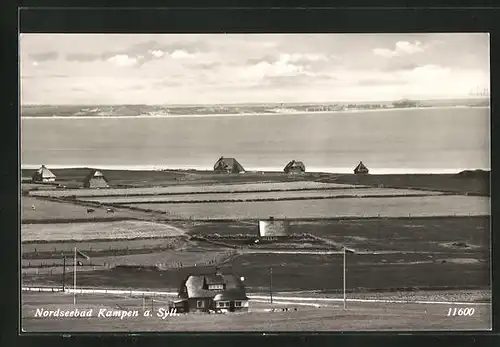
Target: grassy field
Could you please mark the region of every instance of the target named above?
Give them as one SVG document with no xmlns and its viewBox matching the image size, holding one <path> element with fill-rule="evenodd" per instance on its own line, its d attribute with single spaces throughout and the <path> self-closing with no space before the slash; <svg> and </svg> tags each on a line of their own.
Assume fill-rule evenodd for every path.
<svg viewBox="0 0 500 347">
<path fill-rule="evenodd" d="M 177 185 L 173 185 L 161 187 L 122 188 L 96 189 L 85 189 L 38 191 L 29 192 L 31 196 L 36 196 L 65 197 L 78 196 L 76 197 L 115 196 L 131 196 L 154 195 L 180 194 L 201 193 L 226 193 L 239 192 L 272 191 L 302 190 L 311 189 L 335 189 L 354 188 L 357 186 L 333 183 L 323 183 L 308 181 L 299 181 L 297 182 L 266 182 L 239 184 L 228 184 L 224 185 L 220 184 Z"/>
<path fill-rule="evenodd" d="M 125 196 L 115 197 L 108 197 L 88 198 L 84 200 L 108 204 L 154 203 L 199 202 L 228 201 L 245 201 L 268 200 L 299 199 L 331 198 L 342 197 L 374 197 L 397 196 L 432 195 L 441 195 L 441 192 L 426 192 L 415 190 L 394 189 L 386 188 L 357 188 L 353 189 L 345 188 L 347 189 L 319 190 L 310 190 L 267 192 L 238 192 L 228 193 L 192 194 L 166 195 L 126 197 Z"/>
<path fill-rule="evenodd" d="M 347 255 L 347 289 L 357 291 L 405 288 L 415 289 L 460 288 L 489 288 L 490 280 L 488 256 L 475 253 L 455 252 L 457 253 L 431 254 L 405 253 L 389 254 L 361 254 Z M 341 254 L 284 254 L 264 253 L 262 254 L 246 254 L 230 258 L 227 262 L 218 265 L 222 272 L 231 272 L 246 278 L 245 282 L 249 291 L 266 291 L 269 287 L 268 268 L 273 267 L 273 288 L 277 291 L 318 290 L 330 291 L 342 289 L 342 263 L 343 259 Z M 162 288 L 177 288 L 186 275 L 192 273 L 210 273 L 216 270 L 213 266 L 183 266 L 182 268 L 156 272 L 120 269 L 114 269 L 82 273 L 78 279 L 80 286 L 89 287 Z M 23 284 L 56 284 L 61 282 L 60 276 L 40 276 L 23 277 Z"/>
<path fill-rule="evenodd" d="M 489 198 L 484 197 L 448 195 L 444 196 L 406 197 L 382 198 L 359 198 L 327 199 L 300 201 L 279 201 L 271 202 L 267 201 L 253 202 L 226 202 L 207 204 L 186 203 L 182 204 L 165 203 L 133 204 L 126 205 L 137 209 L 164 212 L 183 217 L 202 220 L 217 220 L 260 219 L 272 216 L 276 218 L 288 218 L 292 219 L 301 218 L 365 217 L 406 217 L 410 216 L 417 217 L 423 216 L 486 215 L 490 214 Z"/>
<path fill-rule="evenodd" d="M 161 249 L 170 247 L 173 239 L 181 239 L 178 237 L 168 237 L 166 238 L 151 238 L 131 240 L 129 239 L 96 241 L 54 242 L 36 242 L 22 243 L 21 250 L 23 257 L 32 258 L 39 258 L 43 256 L 49 258 L 53 257 L 60 258 L 61 253 L 67 253 L 72 254 L 74 246 L 86 253 L 95 254 L 112 254 L 117 250 L 143 250 L 148 254 L 150 249 Z"/>
<path fill-rule="evenodd" d="M 111 213 L 107 213 L 105 208 L 94 208 L 95 211 L 91 214 L 87 213 L 87 207 L 65 202 L 59 202 L 47 200 L 40 198 L 22 196 L 21 199 L 21 218 L 23 222 L 28 221 L 33 222 L 45 220 L 70 220 L 75 219 L 93 221 L 91 220 L 110 219 L 125 219 L 129 217 L 128 213 L 119 212 Z M 35 209 L 31 208 L 35 205 Z"/>
<path fill-rule="evenodd" d="M 113 186 L 121 185 L 138 186 L 156 186 L 176 184 L 221 184 L 246 183 L 266 181 L 281 182 L 291 182 L 299 180 L 319 180 L 325 182 L 339 183 L 359 185 L 378 186 L 382 185 L 386 187 L 397 188 L 413 188 L 465 194 L 476 194 L 490 196 L 489 172 L 484 171 L 478 172 L 466 172 L 459 174 L 412 174 L 364 175 L 344 174 L 310 173 L 303 175 L 287 175 L 281 172 L 249 173 L 238 175 L 215 174 L 211 171 L 177 170 L 159 171 L 136 171 L 114 170 L 101 170 Z M 60 184 L 71 183 L 76 186 L 80 186 L 90 169 L 83 168 L 81 169 L 56 169 L 52 170 L 57 176 Z M 22 170 L 22 176 L 30 177 L 35 170 Z"/>
<path fill-rule="evenodd" d="M 292 234 L 308 233 L 360 251 L 382 252 L 384 254 L 358 254 L 348 255 L 348 289 L 359 290 L 366 288 L 374 290 L 404 287 L 428 288 L 433 287 L 452 287 L 456 288 L 485 287 L 489 286 L 489 217 L 458 217 L 454 218 L 390 219 L 367 220 L 363 219 L 349 221 L 333 220 L 291 222 Z M 101 242 L 77 244 L 80 249 L 91 253 L 92 261 L 116 265 L 123 264 L 148 265 L 160 264 L 164 267 L 176 267 L 178 263 L 183 263 L 183 267 L 174 271 L 147 272 L 118 270 L 88 272 L 79 276 L 79 284 L 87 286 L 157 288 L 176 288 L 185 275 L 191 272 L 214 271 L 209 265 L 221 262 L 223 271 L 233 271 L 246 277 L 249 288 L 255 291 L 265 290 L 268 285 L 267 270 L 273 266 L 273 285 L 276 290 L 338 290 L 341 286 L 342 259 L 340 254 L 290 254 L 272 253 L 269 249 L 262 253 L 251 253 L 259 251 L 260 247 L 239 250 L 241 256 L 225 258 L 229 251 L 223 247 L 202 243 L 183 244 L 182 249 L 165 252 L 115 253 L 107 252 L 106 245 L 114 242 L 116 247 L 140 248 L 140 241 L 124 241 Z M 187 223 L 182 226 L 189 234 L 218 235 L 256 234 L 256 223 L 205 222 L 201 223 Z M 24 283 L 52 284 L 61 282 L 60 276 L 32 275 L 23 277 Z M 67 243 L 45 244 L 46 249 L 38 249 L 38 253 L 48 252 L 56 254 L 64 247 L 71 253 L 73 244 Z M 23 253 L 34 252 L 34 247 L 40 247 L 44 244 L 23 245 Z M 27 258 L 23 263 L 34 260 Z M 40 262 L 50 261 L 38 258 Z M 52 252 L 50 247 L 58 248 Z"/>
<path fill-rule="evenodd" d="M 357 250 L 386 251 L 390 250 L 405 251 L 440 252 L 479 252 L 485 254 L 490 251 L 490 217 L 450 217 L 428 218 L 409 218 L 393 219 L 389 218 L 373 219 L 338 220 L 334 219 L 326 220 L 294 221 L 290 222 L 289 231 L 291 235 L 298 235 L 306 233 L 331 240 Z M 247 222 L 208 222 L 189 223 L 184 225 L 190 235 L 208 236 L 213 235 L 227 236 L 242 235 L 257 235 L 257 221 Z"/>
<path fill-rule="evenodd" d="M 299 176 L 295 175 L 288 175 L 282 172 L 265 172 L 264 176 L 261 172 L 248 172 L 242 175 L 232 175 L 217 173 L 211 171 L 189 170 L 140 171 L 138 170 L 108 170 L 101 170 L 112 186 L 144 187 L 177 184 L 196 184 L 200 183 L 211 184 L 229 184 L 237 182 L 258 182 L 263 180 L 277 182 L 287 182 L 306 179 L 313 179 L 321 176 L 316 173 L 308 173 Z M 57 182 L 70 186 L 81 187 L 85 176 L 90 172 L 90 168 L 72 168 L 67 169 L 55 169 L 51 170 L 57 177 Z M 31 177 L 35 170 L 24 169 L 22 172 L 23 177 Z"/>
<path fill-rule="evenodd" d="M 102 254 L 107 252 L 84 251 L 92 258 L 88 261 L 82 261 L 83 266 L 92 265 L 105 265 L 111 268 L 115 266 L 123 265 L 146 266 L 144 267 L 156 266 L 160 269 L 169 268 L 177 268 L 182 266 L 195 267 L 193 266 L 210 265 L 219 261 L 223 261 L 231 255 L 231 252 L 223 249 L 215 250 L 205 250 L 201 249 L 193 252 L 172 249 L 167 251 L 158 251 L 153 253 L 120 255 Z M 49 259 L 22 259 L 21 263 L 22 267 L 35 267 L 41 265 L 48 265 L 54 268 L 54 272 L 62 273 L 63 260 L 62 257 Z M 66 264 L 68 268 L 68 273 L 72 271 L 73 262 L 72 251 L 65 253 L 68 257 Z M 175 239 L 170 242 L 174 243 Z"/>
<path fill-rule="evenodd" d="M 93 309 L 93 316 L 89 318 L 76 318 L 68 319 L 35 317 L 36 310 L 41 308 L 54 310 L 58 308 L 69 310 L 73 309 L 72 296 L 58 293 L 22 293 L 22 321 L 21 325 L 24 332 L 91 332 L 112 331 L 116 332 L 147 331 L 243 331 L 360 331 L 367 330 L 378 331 L 429 330 L 487 330 L 491 328 L 491 307 L 487 305 L 481 306 L 464 306 L 474 308 L 474 315 L 469 317 L 446 317 L 450 305 L 422 304 L 349 303 L 348 310 L 343 310 L 338 303 L 322 304 L 319 308 L 286 302 L 271 304 L 266 302 L 250 301 L 250 312 L 217 315 L 191 314 L 169 317 L 163 320 L 158 317 L 159 309 L 168 307 L 168 299 L 158 299 L 154 302 L 137 298 L 97 295 L 81 295 L 77 297 L 77 309 Z M 136 317 L 124 318 L 107 318 L 97 317 L 99 309 L 117 310 L 118 307 L 127 310 L 138 310 L 140 314 Z M 153 317 L 143 317 L 144 308 L 152 310 Z M 284 307 L 289 307 L 289 312 L 280 311 Z M 278 310 L 275 312 L 268 312 L 271 307 Z"/>
<path fill-rule="evenodd" d="M 372 292 L 363 292 L 349 293 L 348 299 L 384 300 L 413 302 L 418 301 L 451 302 L 465 302 L 486 303 L 491 302 L 492 294 L 491 290 L 427 290 L 423 291 L 415 290 L 410 291 L 394 291 L 388 292 L 384 291 Z M 316 291 L 299 291 L 297 292 L 273 292 L 273 298 L 280 300 L 284 300 L 291 297 L 297 298 L 304 297 L 319 300 L 311 302 L 321 302 L 325 298 L 339 298 L 343 297 L 342 293 L 332 293 Z M 250 294 L 251 298 L 264 297 L 269 297 L 269 292 Z"/>
<path fill-rule="evenodd" d="M 184 231 L 180 229 L 166 224 L 141 221 L 121 221 L 117 222 L 81 223 L 49 224 L 26 224 L 21 226 L 21 238 L 22 242 L 26 242 L 43 241 L 47 242 L 60 241 L 78 241 L 101 240 L 138 239 L 139 238 L 157 238 L 177 236 L 183 235 Z"/>
<path fill-rule="evenodd" d="M 463 174 L 441 174 L 437 175 L 431 174 L 420 174 L 366 175 L 357 175 L 347 174 L 337 175 L 321 180 L 324 182 L 330 182 L 350 184 L 357 184 L 375 186 L 384 185 L 385 187 L 400 188 L 409 188 L 426 189 L 438 191 L 458 193 L 463 194 L 467 193 L 485 196 L 490 196 L 490 176 L 488 171 L 481 171 L 467 175 L 468 171 Z"/>
<path fill-rule="evenodd" d="M 337 220 L 323 221 L 296 222 L 291 225 L 290 231 L 294 233 L 310 233 L 314 235 L 330 239 L 341 244 L 345 244 L 349 247 L 359 250 L 390 250 L 436 252 L 479 252 L 486 255 L 490 249 L 490 217 L 449 217 L 445 218 L 397 219 L 384 219 L 341 221 Z"/>
</svg>

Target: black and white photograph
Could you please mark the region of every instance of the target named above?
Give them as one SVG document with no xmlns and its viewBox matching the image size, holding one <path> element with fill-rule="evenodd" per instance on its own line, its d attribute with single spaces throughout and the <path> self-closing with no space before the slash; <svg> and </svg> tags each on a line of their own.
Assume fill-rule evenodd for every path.
<svg viewBox="0 0 500 347">
<path fill-rule="evenodd" d="M 490 38 L 488 33 L 407 33 L 241 34 L 26 33 L 19 36 L 20 121 L 21 332 L 242 332 L 487 331 L 492 330 L 490 169 Z"/>
</svg>

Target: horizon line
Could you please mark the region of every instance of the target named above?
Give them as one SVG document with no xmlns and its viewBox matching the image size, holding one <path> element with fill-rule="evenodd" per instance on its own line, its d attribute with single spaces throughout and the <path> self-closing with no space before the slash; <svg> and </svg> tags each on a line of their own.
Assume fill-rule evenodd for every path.
<svg viewBox="0 0 500 347">
<path fill-rule="evenodd" d="M 248 105 L 289 104 L 319 104 L 352 103 L 390 103 L 404 100 L 415 101 L 434 101 L 474 99 L 482 99 L 491 100 L 491 96 L 468 96 L 458 97 L 454 97 L 420 98 L 402 98 L 390 100 L 361 100 L 313 101 L 285 102 L 286 101 L 260 102 L 244 102 L 212 103 L 214 102 L 206 103 L 76 103 L 66 104 L 44 103 L 33 103 L 19 104 L 20 107 L 27 106 L 113 106 L 117 105 L 126 106 L 185 106 L 208 105 Z"/>
</svg>

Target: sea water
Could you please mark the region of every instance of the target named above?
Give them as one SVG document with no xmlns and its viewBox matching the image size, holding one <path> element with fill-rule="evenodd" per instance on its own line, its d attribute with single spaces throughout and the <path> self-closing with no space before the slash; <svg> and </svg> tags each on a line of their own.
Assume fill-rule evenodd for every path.
<svg viewBox="0 0 500 347">
<path fill-rule="evenodd" d="M 219 156 L 235 157 L 246 170 L 282 170 L 291 159 L 304 161 L 307 171 L 350 172 L 361 161 L 374 173 L 452 173 L 467 169 L 490 169 L 490 109 L 483 107 L 441 108 L 319 113 L 303 113 L 263 115 L 152 117 L 81 117 L 21 118 L 21 165 L 26 168 L 37 167 L 44 164 L 50 167 L 83 167 L 133 169 L 211 169 Z"/>
</svg>

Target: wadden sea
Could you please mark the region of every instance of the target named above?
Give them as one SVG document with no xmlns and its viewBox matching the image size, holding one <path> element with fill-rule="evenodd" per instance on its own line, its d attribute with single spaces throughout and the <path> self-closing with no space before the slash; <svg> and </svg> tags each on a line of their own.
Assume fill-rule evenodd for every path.
<svg viewBox="0 0 500 347">
<path fill-rule="evenodd" d="M 182 169 L 211 169 L 214 163 L 220 156 L 235 157 L 248 170 L 281 170 L 292 159 L 304 161 L 308 171 L 351 172 L 361 159 L 373 173 L 452 173 L 467 169 L 490 169 L 490 108 L 479 108 L 449 108 L 386 110 L 365 112 L 312 113 L 300 114 L 253 115 L 196 117 L 145 117 L 59 118 L 21 118 L 21 165 L 25 168 L 37 167 L 43 164 L 52 167 L 80 167 L 84 166 L 100 168 L 147 169 L 177 168 Z"/>
</svg>

